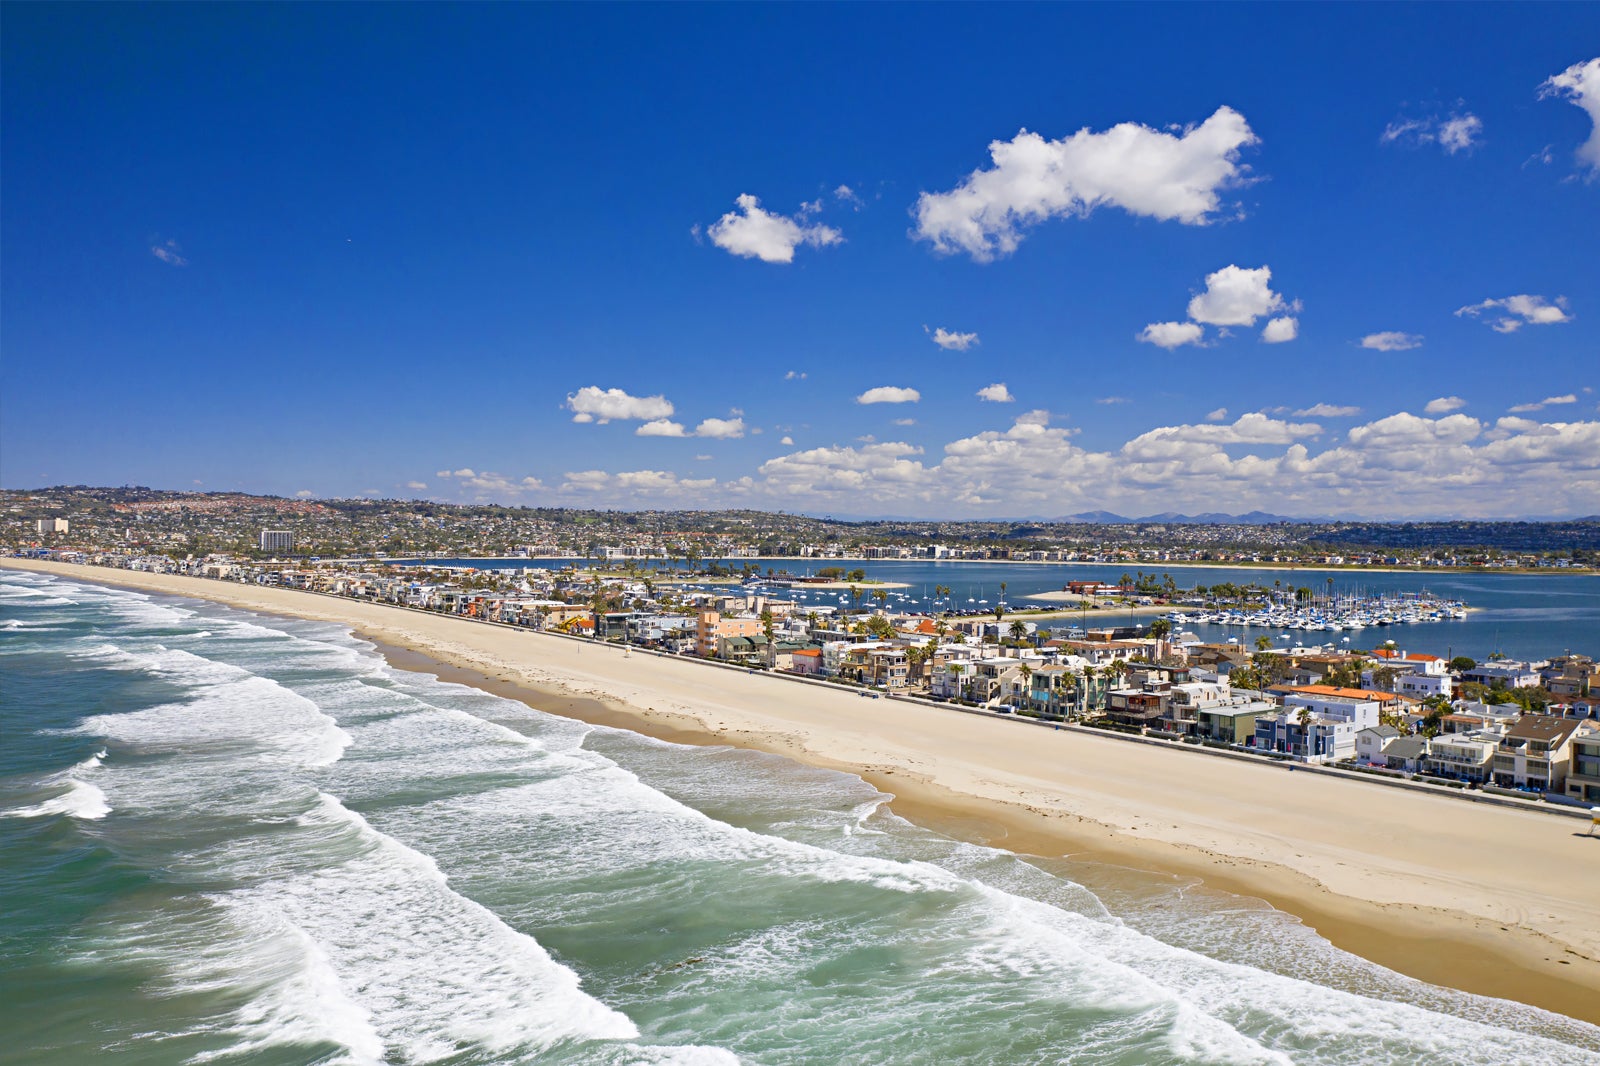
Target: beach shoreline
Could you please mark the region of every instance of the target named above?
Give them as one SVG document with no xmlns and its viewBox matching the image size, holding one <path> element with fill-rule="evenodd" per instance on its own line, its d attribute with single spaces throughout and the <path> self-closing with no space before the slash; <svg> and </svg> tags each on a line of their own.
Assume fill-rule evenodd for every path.
<svg viewBox="0 0 1600 1066">
<path fill-rule="evenodd" d="M 1193 878 L 1211 888 L 1257 898 L 1300 918 L 1337 946 L 1423 981 L 1524 1002 L 1586 1021 L 1600 1023 L 1600 943 L 1589 886 L 1600 882 L 1600 838 L 1582 839 L 1582 822 L 1545 814 L 1489 808 L 1346 781 L 1068 732 L 1019 731 L 1016 723 L 885 701 L 773 677 L 361 601 L 176 576 L 7 559 L 2 565 L 84 581 L 217 602 L 247 610 L 341 624 L 375 644 L 391 663 L 521 700 L 541 710 L 683 743 L 728 744 L 782 754 L 806 763 L 856 773 L 893 797 L 894 812 L 949 835 L 1029 855 L 1062 856 Z"/>
</svg>

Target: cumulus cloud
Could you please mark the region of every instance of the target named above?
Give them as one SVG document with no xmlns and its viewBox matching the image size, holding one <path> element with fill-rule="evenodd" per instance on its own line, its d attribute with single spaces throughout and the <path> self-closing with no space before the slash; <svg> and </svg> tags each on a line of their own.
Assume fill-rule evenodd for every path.
<svg viewBox="0 0 1600 1066">
<path fill-rule="evenodd" d="M 833 195 L 836 200 L 849 204 L 858 211 L 863 204 L 862 198 L 848 185 L 841 184 L 835 188 Z"/>
<path fill-rule="evenodd" d="M 735 199 L 739 210 L 725 214 L 716 222 L 707 227 L 706 233 L 715 245 L 738 257 L 756 258 L 768 263 L 791 263 L 797 246 L 805 245 L 819 248 L 841 243 L 844 239 L 838 230 L 820 223 L 805 225 L 792 218 L 768 212 L 761 208 L 757 197 L 744 193 Z M 804 217 L 807 212 L 803 210 L 799 213 Z"/>
<path fill-rule="evenodd" d="M 904 418 L 896 418 L 891 420 L 892 425 L 904 427 L 907 426 L 913 426 L 917 424 L 917 419 L 906 417 Z"/>
<path fill-rule="evenodd" d="M 1136 338 L 1141 342 L 1149 343 L 1169 351 L 1186 344 L 1199 344 L 1203 335 L 1203 327 L 1191 322 L 1159 322 L 1146 325 Z"/>
<path fill-rule="evenodd" d="M 1540 401 L 1515 405 L 1509 408 L 1512 413 L 1529 413 L 1538 411 L 1550 406 L 1574 404 L 1578 401 L 1575 394 L 1564 394 L 1566 395 L 1549 396 Z"/>
<path fill-rule="evenodd" d="M 637 436 L 652 436 L 681 438 L 688 435 L 683 424 L 666 419 L 656 419 L 642 424 L 634 431 Z"/>
<path fill-rule="evenodd" d="M 744 436 L 746 428 L 742 418 L 735 417 L 731 419 L 708 418 L 701 421 L 696 427 L 695 436 L 704 438 L 723 439 L 736 439 Z"/>
<path fill-rule="evenodd" d="M 1468 113 L 1463 115 L 1453 115 L 1440 124 L 1438 135 L 1439 143 L 1449 155 L 1472 148 L 1481 142 L 1482 122 L 1476 115 Z"/>
<path fill-rule="evenodd" d="M 1466 401 L 1459 396 L 1451 396 L 1439 397 L 1429 401 L 1424 408 L 1425 413 L 1429 415 L 1437 415 L 1446 414 L 1458 410 L 1466 405 Z"/>
<path fill-rule="evenodd" d="M 1298 319 L 1292 316 L 1282 316 L 1270 320 L 1262 330 L 1261 339 L 1266 343 L 1276 344 L 1291 341 L 1298 337 Z"/>
<path fill-rule="evenodd" d="M 1448 154 L 1452 155 L 1475 148 L 1482 143 L 1483 122 L 1474 113 L 1457 111 L 1445 116 L 1434 114 L 1418 117 L 1401 117 L 1390 123 L 1380 136 L 1381 143 L 1397 143 L 1413 147 L 1436 143 Z"/>
<path fill-rule="evenodd" d="M 803 380 L 807 378 L 807 372 L 794 370 L 790 369 L 784 376 L 784 380 Z"/>
<path fill-rule="evenodd" d="M 565 406 L 574 412 L 572 422 L 605 424 L 613 420 L 653 420 L 667 418 L 674 413 L 674 405 L 662 395 L 635 397 L 618 388 L 602 389 L 596 386 L 586 386 L 567 397 Z"/>
<path fill-rule="evenodd" d="M 415 491 L 420 491 L 428 488 L 427 483 L 421 481 L 413 480 L 405 483 L 403 487 Z"/>
<path fill-rule="evenodd" d="M 855 402 L 862 405 L 886 403 L 894 404 L 918 402 L 921 398 L 918 390 L 907 387 L 882 386 L 869 389 L 857 397 Z"/>
<path fill-rule="evenodd" d="M 1241 114 L 1223 106 L 1201 124 L 1172 133 L 1129 122 L 1098 133 L 1085 128 L 1068 137 L 1052 141 L 1024 129 L 1009 141 L 993 141 L 989 147 L 993 167 L 972 172 L 959 186 L 947 192 L 920 194 L 916 208 L 918 238 L 930 241 L 938 252 L 951 254 L 963 251 L 979 262 L 1014 252 L 1027 228 L 1054 217 L 1085 216 L 1106 205 L 1140 216 L 1200 226 L 1214 220 L 1222 208 L 1220 192 L 1243 181 L 1248 170 L 1239 161 L 1239 151 L 1258 140 Z"/>
<path fill-rule="evenodd" d="M 1513 517 L 1549 510 L 1548 484 L 1562 484 L 1564 505 L 1575 515 L 1600 510 L 1600 421 L 1542 423 L 1530 417 L 1508 416 L 1490 424 L 1454 412 L 1428 418 L 1400 411 L 1329 435 L 1319 424 L 1252 413 L 1233 421 L 1161 426 L 1100 451 L 1079 446 L 1070 428 L 1052 425 L 1047 411 L 1029 411 L 1005 427 L 951 440 L 936 457 L 909 443 L 873 440 L 790 452 L 764 461 L 753 476 L 726 481 L 685 479 L 666 471 L 568 473 L 560 493 L 620 505 L 644 496 L 695 506 L 761 499 L 776 507 L 804 506 L 903 511 L 931 516 L 1060 513 L 1101 508 L 1138 512 L 1174 508 L 1231 510 L 1270 509 L 1280 513 L 1403 518 L 1462 515 Z"/>
<path fill-rule="evenodd" d="M 1575 150 L 1575 154 L 1581 166 L 1587 168 L 1587 180 L 1593 180 L 1600 172 L 1600 57 L 1576 64 L 1553 76 L 1541 85 L 1540 98 L 1552 97 L 1567 99 L 1587 113 L 1593 125 L 1589 138 Z"/>
<path fill-rule="evenodd" d="M 1220 407 L 1208 413 L 1205 417 L 1205 421 L 1210 422 L 1215 422 L 1226 421 L 1228 414 L 1228 409 L 1225 407 Z"/>
<path fill-rule="evenodd" d="M 779 441 L 780 445 L 787 446 L 793 446 L 794 442 L 791 436 L 785 435 Z"/>
<path fill-rule="evenodd" d="M 1553 303 L 1542 296 L 1524 294 L 1498 299 L 1487 299 L 1477 304 L 1465 306 L 1454 312 L 1458 316 L 1483 317 L 1496 332 L 1511 333 L 1528 324 L 1536 325 L 1566 323 L 1573 319 L 1566 311 L 1568 303 L 1565 297 L 1559 295 Z"/>
<path fill-rule="evenodd" d="M 1414 349 L 1421 346 L 1424 338 L 1420 335 L 1396 331 L 1383 331 L 1365 335 L 1360 342 L 1360 346 L 1365 349 L 1384 351 L 1400 351 Z"/>
<path fill-rule="evenodd" d="M 1270 288 L 1272 272 L 1268 266 L 1251 269 L 1230 265 L 1205 276 L 1206 290 L 1191 299 L 1188 308 L 1189 319 L 1204 324 L 1222 326 L 1252 326 L 1258 318 L 1284 309 L 1289 306 L 1282 296 Z"/>
<path fill-rule="evenodd" d="M 974 332 L 964 333 L 947 331 L 942 326 L 932 331 L 930 335 L 934 343 L 946 350 L 966 351 L 973 345 L 979 343 L 979 336 Z M 928 328 L 924 326 L 924 331 L 928 333 Z"/>
<path fill-rule="evenodd" d="M 651 497 L 680 499 L 701 497 L 718 484 L 715 478 L 695 479 L 681 478 L 675 472 L 658 470 L 641 470 L 612 473 L 601 470 L 566 472 L 557 491 L 564 495 L 607 495 L 614 499 L 634 499 L 640 497 Z"/>
<path fill-rule="evenodd" d="M 1120 396 L 1109 396 L 1097 398 L 1094 402 L 1098 405 L 1116 405 L 1125 404 L 1129 402 L 1128 398 Z"/>
<path fill-rule="evenodd" d="M 1298 417 L 1321 417 L 1334 418 L 1355 416 L 1361 414 L 1362 408 L 1355 406 L 1343 406 L 1333 405 L 1323 402 L 1319 403 L 1305 409 L 1295 411 L 1294 415 Z"/>
<path fill-rule="evenodd" d="M 1015 402 L 1015 398 L 1008 389 L 1005 383 L 995 383 L 979 389 L 976 394 L 979 399 L 990 402 L 1005 403 Z"/>
<path fill-rule="evenodd" d="M 188 265 L 188 261 L 181 253 L 179 246 L 176 241 L 170 240 L 163 243 L 152 246 L 150 250 L 152 255 L 159 260 L 170 265 L 180 267 Z"/>
<path fill-rule="evenodd" d="M 316 495 L 312 490 L 302 489 L 295 493 L 296 498 L 301 499 L 308 499 L 312 498 Z"/>
</svg>

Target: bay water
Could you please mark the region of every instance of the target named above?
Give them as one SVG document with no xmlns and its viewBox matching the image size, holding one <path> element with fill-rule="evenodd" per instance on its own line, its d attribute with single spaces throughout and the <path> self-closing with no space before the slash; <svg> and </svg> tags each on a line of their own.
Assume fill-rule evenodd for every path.
<svg viewBox="0 0 1600 1066">
<path fill-rule="evenodd" d="M 949 839 L 896 817 L 886 795 L 856 777 L 735 748 L 680 746 L 568 719 L 391 665 L 345 629 L 26 573 L 0 573 L 0 1062 L 74 1066 L 84 1063 L 1102 1063 L 1600 1063 L 1600 1029 L 1534 1008 L 1423 984 L 1335 949 L 1296 920 L 1256 901 L 1065 860 L 1033 860 Z"/>
</svg>

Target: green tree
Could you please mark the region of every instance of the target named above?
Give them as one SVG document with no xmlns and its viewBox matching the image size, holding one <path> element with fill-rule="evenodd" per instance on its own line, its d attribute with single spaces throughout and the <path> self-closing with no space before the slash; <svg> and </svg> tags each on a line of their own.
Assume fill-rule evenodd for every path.
<svg viewBox="0 0 1600 1066">
<path fill-rule="evenodd" d="M 1015 619 L 1011 624 L 1009 628 L 1010 636 L 1019 643 L 1025 640 L 1028 634 L 1027 625 L 1021 619 Z"/>
<path fill-rule="evenodd" d="M 773 640 L 775 628 L 775 621 L 774 616 L 770 608 L 763 608 L 759 616 L 764 634 L 769 643 Z"/>
<path fill-rule="evenodd" d="M 1457 673 L 1463 673 L 1471 670 L 1475 668 L 1477 664 L 1475 660 L 1467 656 L 1455 656 L 1448 662 L 1448 668 Z"/>
<path fill-rule="evenodd" d="M 1266 651 L 1272 647 L 1272 641 L 1269 636 L 1263 635 L 1257 638 L 1255 642 L 1255 646 L 1258 651 Z"/>
<path fill-rule="evenodd" d="M 1171 633 L 1172 625 L 1168 619 L 1164 618 L 1158 618 L 1153 620 L 1149 628 L 1150 634 L 1153 638 L 1159 641 L 1164 639 Z"/>
</svg>

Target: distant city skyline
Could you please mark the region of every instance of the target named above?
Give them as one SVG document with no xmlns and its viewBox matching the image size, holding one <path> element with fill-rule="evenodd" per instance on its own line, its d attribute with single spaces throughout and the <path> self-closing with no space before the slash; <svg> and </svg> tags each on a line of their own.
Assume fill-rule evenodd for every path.
<svg viewBox="0 0 1600 1066">
<path fill-rule="evenodd" d="M 1529 4 L 1456 6 L 760 6 L 7 6 L 0 43 L 0 337 L 0 486 L 73 483 L 579 507 L 720 508 L 933 518 L 1242 512 L 1380 519 L 1576 517 L 1600 510 L 1600 7 Z"/>
</svg>

